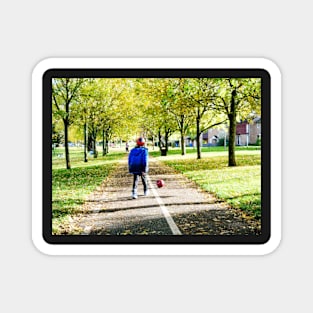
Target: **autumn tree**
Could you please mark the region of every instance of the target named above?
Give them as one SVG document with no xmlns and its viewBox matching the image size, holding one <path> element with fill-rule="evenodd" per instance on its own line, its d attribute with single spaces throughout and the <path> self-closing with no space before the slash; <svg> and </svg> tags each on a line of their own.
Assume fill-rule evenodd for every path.
<svg viewBox="0 0 313 313">
<path fill-rule="evenodd" d="M 193 79 L 188 79 L 185 88 L 185 93 L 190 101 L 192 105 L 192 110 L 194 111 L 194 115 L 196 127 L 196 139 L 197 155 L 197 159 L 201 159 L 201 145 L 200 138 L 203 133 L 209 129 L 217 126 L 224 123 L 226 120 L 225 115 L 218 111 L 214 109 L 215 92 L 219 87 L 209 78 L 191 78 Z"/>
<path fill-rule="evenodd" d="M 152 78 L 139 81 L 139 91 L 141 96 L 141 100 L 140 102 L 143 109 L 142 123 L 144 132 L 150 135 L 153 139 L 157 136 L 159 144 L 159 149 L 163 151 L 163 153 L 167 154 L 170 136 L 177 130 L 177 126 L 175 120 L 169 110 L 170 103 L 169 90 L 171 83 L 170 79 L 162 78 L 163 79 Z"/>
<path fill-rule="evenodd" d="M 95 78 L 88 88 L 88 97 L 87 101 L 88 105 L 87 115 L 88 131 L 88 142 L 89 150 L 93 151 L 94 158 L 96 158 L 98 154 L 97 149 L 97 137 L 101 135 L 102 137 L 102 143 L 103 155 L 107 154 L 108 150 L 108 142 L 112 135 L 113 128 L 118 121 L 118 105 L 116 102 L 122 91 L 118 83 L 118 79 Z"/>
<path fill-rule="evenodd" d="M 136 101 L 134 93 L 134 83 L 133 79 L 117 78 L 115 79 L 106 79 L 102 80 L 103 87 L 103 101 L 102 112 L 100 113 L 102 134 L 102 140 L 104 144 L 104 154 L 108 153 L 108 142 L 113 138 L 121 140 L 128 141 L 138 128 L 138 111 L 136 108 Z"/>
<path fill-rule="evenodd" d="M 171 84 L 168 89 L 167 104 L 167 108 L 176 122 L 177 124 L 177 128 L 180 132 L 181 150 L 181 154 L 184 155 L 186 154 L 185 138 L 188 130 L 192 123 L 194 117 L 194 113 L 192 109 L 192 105 L 189 98 L 187 93 L 188 85 L 188 79 L 184 78 L 179 78 L 175 79 L 171 79 Z"/>
<path fill-rule="evenodd" d="M 235 151 L 236 127 L 238 120 L 247 118 L 251 112 L 260 113 L 261 107 L 261 80 L 258 78 L 227 78 L 225 79 L 215 79 L 215 83 L 219 84 L 219 88 L 215 94 L 215 109 L 225 113 L 227 115 L 229 123 L 229 143 L 228 166 L 236 166 Z"/>
<path fill-rule="evenodd" d="M 71 115 L 71 111 L 70 109 L 71 105 L 77 101 L 79 96 L 79 93 L 84 83 L 85 79 L 77 78 L 53 78 L 52 81 L 52 95 L 53 113 L 61 117 L 64 125 L 64 136 L 65 148 L 66 168 L 69 169 L 71 168 L 69 153 L 68 142 L 68 132 L 69 126 L 73 123 L 73 119 Z"/>
</svg>

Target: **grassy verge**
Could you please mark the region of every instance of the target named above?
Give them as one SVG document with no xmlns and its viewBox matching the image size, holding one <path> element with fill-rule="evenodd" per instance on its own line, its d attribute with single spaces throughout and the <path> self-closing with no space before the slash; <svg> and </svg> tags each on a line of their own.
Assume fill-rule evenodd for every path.
<svg viewBox="0 0 313 313">
<path fill-rule="evenodd" d="M 206 155 L 209 153 L 213 152 L 228 153 L 228 147 L 224 148 L 224 146 L 213 146 L 211 147 L 202 147 L 201 150 L 201 154 Z M 260 146 L 247 146 L 249 147 L 243 146 L 236 146 L 236 151 L 240 153 L 251 152 L 259 152 L 261 148 Z M 168 152 L 168 156 L 174 155 L 178 156 L 181 155 L 181 149 L 179 148 L 169 148 Z M 160 152 L 158 147 L 155 147 L 154 150 L 150 146 L 149 150 L 149 154 L 155 157 L 156 157 L 160 156 Z M 194 155 L 196 154 L 196 148 L 194 147 L 187 147 L 186 150 L 186 156 L 183 157 Z"/>
<path fill-rule="evenodd" d="M 94 191 L 96 187 L 100 185 L 112 171 L 120 160 L 126 153 L 113 153 L 106 156 L 102 156 L 95 159 L 91 158 L 87 163 L 83 162 L 83 152 L 74 150 L 71 149 L 70 157 L 71 161 L 72 169 L 68 170 L 64 169 L 65 160 L 56 156 L 53 156 L 52 172 L 52 230 L 53 234 L 62 234 L 75 233 L 75 229 L 70 229 L 69 227 L 71 218 L 75 215 L 80 213 L 82 204 L 85 202 L 87 196 Z"/>
<path fill-rule="evenodd" d="M 171 155 L 167 157 L 159 157 L 158 159 L 182 173 L 195 182 L 204 190 L 213 193 L 217 198 L 225 201 L 233 207 L 246 211 L 248 215 L 259 219 L 261 216 L 261 161 L 260 150 L 254 153 L 239 151 L 236 155 L 237 167 L 228 167 L 228 159 L 227 155 L 220 155 L 219 151 L 211 153 L 203 159 L 197 160 L 194 154 L 193 158 L 187 157 L 183 159 L 179 158 L 173 159 Z"/>
</svg>

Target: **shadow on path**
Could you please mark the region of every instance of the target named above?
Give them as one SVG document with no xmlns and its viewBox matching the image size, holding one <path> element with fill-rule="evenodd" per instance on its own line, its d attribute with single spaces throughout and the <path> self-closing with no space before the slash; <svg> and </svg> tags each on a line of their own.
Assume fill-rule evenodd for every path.
<svg viewBox="0 0 313 313">
<path fill-rule="evenodd" d="M 177 173 L 171 168 L 150 157 L 149 186 L 150 195 L 143 197 L 143 188 L 140 180 L 138 188 L 138 199 L 131 199 L 132 175 L 128 173 L 127 160 L 122 160 L 116 169 L 96 191 L 90 195 L 84 205 L 81 213 L 74 221 L 77 226 L 82 229 L 82 234 L 113 235 L 172 235 L 173 233 L 166 216 L 168 212 L 169 217 L 176 225 L 182 235 L 260 235 L 260 226 L 244 218 L 241 211 L 232 209 L 224 203 L 216 200 L 209 194 L 200 190 L 195 184 L 182 175 Z M 166 184 L 163 188 L 158 189 L 155 182 L 159 179 L 163 179 Z"/>
</svg>

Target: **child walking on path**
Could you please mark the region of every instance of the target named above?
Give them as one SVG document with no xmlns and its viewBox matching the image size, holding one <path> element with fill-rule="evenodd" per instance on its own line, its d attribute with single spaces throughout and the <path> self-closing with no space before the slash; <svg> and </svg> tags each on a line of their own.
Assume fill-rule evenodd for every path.
<svg viewBox="0 0 313 313">
<path fill-rule="evenodd" d="M 129 154 L 128 161 L 129 172 L 134 175 L 132 191 L 132 198 L 137 200 L 138 196 L 137 192 L 139 176 L 140 176 L 143 184 L 144 192 L 145 197 L 148 195 L 147 178 L 146 176 L 148 172 L 148 150 L 145 146 L 144 148 L 145 142 L 144 138 L 141 137 L 137 139 L 137 145 L 131 150 Z"/>
</svg>

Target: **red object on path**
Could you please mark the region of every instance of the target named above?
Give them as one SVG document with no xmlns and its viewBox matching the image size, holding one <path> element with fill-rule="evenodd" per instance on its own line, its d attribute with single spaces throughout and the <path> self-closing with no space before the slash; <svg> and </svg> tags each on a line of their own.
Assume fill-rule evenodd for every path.
<svg viewBox="0 0 313 313">
<path fill-rule="evenodd" d="M 157 180 L 157 182 L 156 183 L 158 188 L 160 188 L 164 186 L 165 185 L 163 180 Z"/>
</svg>

